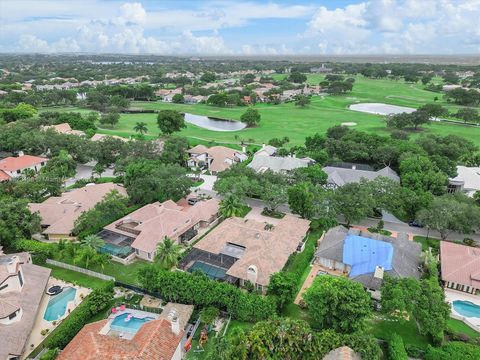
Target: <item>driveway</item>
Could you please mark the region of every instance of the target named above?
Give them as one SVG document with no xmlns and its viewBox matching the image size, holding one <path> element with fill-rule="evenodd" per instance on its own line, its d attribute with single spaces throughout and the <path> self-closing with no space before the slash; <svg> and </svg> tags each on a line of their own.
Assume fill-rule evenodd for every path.
<svg viewBox="0 0 480 360">
<path fill-rule="evenodd" d="M 200 185 L 193 188 L 196 190 L 213 191 L 213 186 L 217 179 L 217 176 L 209 175 L 203 175 L 203 174 L 199 176 L 201 177 L 200 178 L 205 181 Z M 187 176 L 192 177 L 196 176 L 193 174 L 188 174 Z"/>
<path fill-rule="evenodd" d="M 74 184 L 75 183 L 79 180 L 84 179 L 89 179 L 92 177 L 94 165 L 86 164 L 77 164 L 77 171 L 75 176 L 65 181 L 65 184 L 67 187 Z M 113 170 L 114 169 L 108 168 L 102 173 L 101 177 L 114 177 Z"/>
<path fill-rule="evenodd" d="M 244 217 L 245 219 L 254 220 L 259 222 L 263 222 L 271 224 L 275 226 L 279 223 L 280 219 L 278 219 L 262 215 L 261 212 L 263 211 L 263 207 L 252 207 L 252 210 Z"/>
</svg>

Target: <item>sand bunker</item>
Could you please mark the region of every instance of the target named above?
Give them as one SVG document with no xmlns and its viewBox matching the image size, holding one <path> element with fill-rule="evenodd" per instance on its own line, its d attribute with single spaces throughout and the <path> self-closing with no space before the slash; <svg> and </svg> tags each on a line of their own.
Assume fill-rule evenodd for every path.
<svg viewBox="0 0 480 360">
<path fill-rule="evenodd" d="M 407 107 L 392 105 L 380 103 L 361 103 L 357 104 L 351 104 L 348 109 L 361 112 L 368 113 L 383 115 L 395 114 L 404 113 L 411 113 L 417 110 L 416 109 Z"/>
<path fill-rule="evenodd" d="M 340 124 L 343 126 L 355 126 L 358 124 L 354 122 L 345 122 Z"/>
</svg>

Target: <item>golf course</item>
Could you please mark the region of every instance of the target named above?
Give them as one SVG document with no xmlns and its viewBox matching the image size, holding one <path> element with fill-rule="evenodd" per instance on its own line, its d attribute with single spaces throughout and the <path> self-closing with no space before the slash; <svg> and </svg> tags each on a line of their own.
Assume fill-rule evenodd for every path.
<svg viewBox="0 0 480 360">
<path fill-rule="evenodd" d="M 455 112 L 461 107 L 443 100 L 443 94 L 424 90 L 420 83 L 414 84 L 406 83 L 402 80 L 382 79 L 378 80 L 357 76 L 352 92 L 341 96 L 315 96 L 311 98 L 311 103 L 304 107 L 298 107 L 292 102 L 277 105 L 267 104 L 257 104 L 253 106 L 261 115 L 260 126 L 236 131 L 222 132 L 209 130 L 190 124 L 178 134 L 195 141 L 212 141 L 237 144 L 241 141 L 256 144 L 261 144 L 273 138 L 287 136 L 290 140 L 289 146 L 302 144 L 306 136 L 319 132 L 323 133 L 330 127 L 344 123 L 350 123 L 351 128 L 387 136 L 390 131 L 386 127 L 383 116 L 350 110 L 348 105 L 360 103 L 381 103 L 416 108 L 428 103 L 436 103 L 445 107 L 451 112 Z M 177 104 L 154 101 L 150 102 L 133 102 L 131 107 L 136 108 L 160 110 L 172 109 L 188 113 L 226 119 L 238 120 L 248 107 L 240 106 L 222 108 L 204 104 Z M 122 114 L 119 123 L 113 128 L 100 128 L 99 133 L 118 135 L 127 137 L 136 133 L 133 129 L 137 122 L 146 122 L 148 130 L 147 136 L 158 136 L 159 130 L 157 126 L 155 113 L 138 113 L 134 114 Z M 422 130 L 410 133 L 412 138 L 429 133 L 443 135 L 459 135 L 480 145 L 480 127 L 442 122 L 432 122 L 428 125 L 424 125 Z M 317 84 L 323 79 L 323 75 L 308 74 L 308 83 Z M 276 74 L 277 79 L 286 75 Z"/>
</svg>

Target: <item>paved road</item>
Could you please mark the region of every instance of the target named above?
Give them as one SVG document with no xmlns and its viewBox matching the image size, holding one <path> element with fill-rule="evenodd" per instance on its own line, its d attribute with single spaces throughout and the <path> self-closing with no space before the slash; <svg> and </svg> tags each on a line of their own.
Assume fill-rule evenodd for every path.
<svg viewBox="0 0 480 360">
<path fill-rule="evenodd" d="M 383 217 L 384 223 L 384 228 L 391 231 L 400 232 L 421 236 L 427 236 L 435 238 L 441 238 L 440 234 L 434 230 L 428 230 L 425 228 L 412 227 L 396 218 L 392 215 L 385 212 Z M 466 237 L 474 239 L 479 247 L 480 245 L 480 235 L 479 233 L 468 235 L 456 233 L 452 233 L 446 238 L 449 240 L 462 240 Z M 377 226 L 379 219 L 368 218 L 352 225 L 367 227 Z M 251 207 L 264 208 L 265 204 L 262 200 L 250 198 L 246 199 L 247 204 Z M 221 196 L 216 193 L 215 191 L 201 190 L 201 193 L 205 194 L 205 195 L 221 199 Z M 287 204 L 279 206 L 278 210 L 285 213 L 292 213 Z M 343 222 L 343 218 L 340 215 L 339 222 Z"/>
</svg>

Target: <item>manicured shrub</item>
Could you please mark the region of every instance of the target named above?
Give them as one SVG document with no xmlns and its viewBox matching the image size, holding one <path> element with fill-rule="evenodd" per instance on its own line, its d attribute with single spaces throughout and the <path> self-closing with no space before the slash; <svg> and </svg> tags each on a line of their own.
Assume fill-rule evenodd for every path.
<svg viewBox="0 0 480 360">
<path fill-rule="evenodd" d="M 450 342 L 440 347 L 436 347 L 428 346 L 425 356 L 425 360 L 476 360 L 480 359 L 480 347 L 478 346 L 461 342 Z"/>
<path fill-rule="evenodd" d="M 14 246 L 17 251 L 25 251 L 32 252 L 38 254 L 42 254 L 49 257 L 56 251 L 57 244 L 52 244 L 46 243 L 34 240 L 23 239 L 15 241 Z"/>
<path fill-rule="evenodd" d="M 160 294 L 160 297 L 170 301 L 197 305 L 202 307 L 209 306 L 213 306 L 221 310 L 227 311 L 232 317 L 242 321 L 257 321 L 266 319 L 276 314 L 276 297 L 266 297 L 250 293 L 246 293 L 232 285 L 211 280 L 199 271 L 192 274 L 181 272 L 171 272 L 158 269 L 152 266 L 140 269 L 139 274 L 140 282 L 145 289 Z"/>
<path fill-rule="evenodd" d="M 403 339 L 397 334 L 393 334 L 390 339 L 388 343 L 388 358 L 391 360 L 408 360 L 408 356 L 404 346 Z"/>
</svg>

